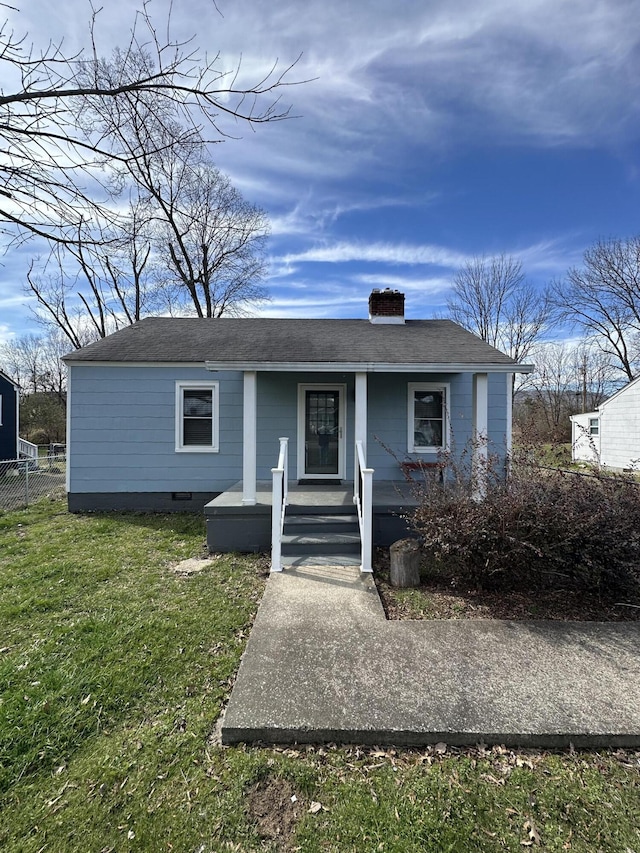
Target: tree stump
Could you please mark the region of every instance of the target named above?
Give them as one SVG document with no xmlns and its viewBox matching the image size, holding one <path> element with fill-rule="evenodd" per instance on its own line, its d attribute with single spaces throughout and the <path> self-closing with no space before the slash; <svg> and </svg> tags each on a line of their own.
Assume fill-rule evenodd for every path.
<svg viewBox="0 0 640 853">
<path fill-rule="evenodd" d="M 420 585 L 420 543 L 414 539 L 403 539 L 397 541 L 390 546 L 390 582 L 393 587 L 411 587 Z"/>
</svg>

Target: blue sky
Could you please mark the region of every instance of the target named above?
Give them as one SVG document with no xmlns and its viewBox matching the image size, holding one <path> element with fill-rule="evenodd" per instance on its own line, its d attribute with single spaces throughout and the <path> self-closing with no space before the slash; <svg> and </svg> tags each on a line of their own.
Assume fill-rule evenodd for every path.
<svg viewBox="0 0 640 853">
<path fill-rule="evenodd" d="M 266 209 L 272 224 L 269 288 L 273 301 L 255 312 L 267 316 L 364 317 L 370 288 L 390 286 L 405 290 L 409 317 L 428 317 L 442 312 L 456 268 L 475 255 L 507 252 L 520 258 L 529 277 L 541 286 L 580 261 L 583 250 L 600 237 L 629 237 L 640 231 L 640 0 L 352 0 L 347 4 L 333 0 L 218 0 L 216 9 L 209 0 L 173 0 L 174 32 L 190 36 L 230 68 L 241 54 L 243 75 L 256 78 L 277 59 L 285 65 L 303 53 L 291 79 L 316 79 L 283 92 L 297 118 L 251 130 L 229 127 L 242 137 L 215 145 L 212 156 L 248 199 Z M 36 46 L 63 35 L 70 50 L 85 43 L 89 10 L 87 0 L 58 0 L 54 7 L 43 0 L 22 0 L 23 12 L 12 15 L 16 32 L 27 30 Z M 34 244 L 6 253 L 0 281 L 0 339 L 37 329 L 21 288 L 30 258 L 39 251 Z M 133 17 L 129 0 L 111 0 L 99 14 L 100 47 L 125 41 Z M 165 20 L 165 0 L 153 0 L 150 8 L 157 23 Z"/>
</svg>

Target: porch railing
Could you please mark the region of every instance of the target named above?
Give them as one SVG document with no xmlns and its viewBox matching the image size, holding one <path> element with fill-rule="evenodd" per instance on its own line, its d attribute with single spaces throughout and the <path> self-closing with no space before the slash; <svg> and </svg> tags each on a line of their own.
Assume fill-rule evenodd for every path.
<svg viewBox="0 0 640 853">
<path fill-rule="evenodd" d="M 288 501 L 288 438 L 282 436 L 279 440 L 280 446 L 277 467 L 271 469 L 273 481 L 272 488 L 272 549 L 271 572 L 277 572 L 282 571 L 282 537 L 286 508 Z"/>
<path fill-rule="evenodd" d="M 372 572 L 372 515 L 373 479 L 374 469 L 367 468 L 365 454 L 361 440 L 357 440 L 355 444 L 355 459 L 354 502 L 356 506 L 361 538 L 361 572 Z"/>
<path fill-rule="evenodd" d="M 19 457 L 37 460 L 38 458 L 38 446 L 22 438 L 18 438 L 18 453 Z"/>
</svg>

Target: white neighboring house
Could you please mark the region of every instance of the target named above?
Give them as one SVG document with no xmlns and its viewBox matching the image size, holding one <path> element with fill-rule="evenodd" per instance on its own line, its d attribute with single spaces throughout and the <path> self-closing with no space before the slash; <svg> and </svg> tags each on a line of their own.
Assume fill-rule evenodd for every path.
<svg viewBox="0 0 640 853">
<path fill-rule="evenodd" d="M 572 416 L 572 457 L 574 461 L 597 462 L 606 467 L 620 470 L 629 469 L 640 470 L 640 376 L 625 386 L 608 399 L 595 411 Z"/>
</svg>

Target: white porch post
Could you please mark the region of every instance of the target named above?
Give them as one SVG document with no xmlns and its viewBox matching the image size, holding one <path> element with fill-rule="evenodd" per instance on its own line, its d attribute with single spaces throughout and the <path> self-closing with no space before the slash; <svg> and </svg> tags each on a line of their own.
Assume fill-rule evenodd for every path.
<svg viewBox="0 0 640 853">
<path fill-rule="evenodd" d="M 363 372 L 357 372 L 355 375 L 355 410 L 354 433 L 354 443 L 360 440 L 366 459 L 367 445 L 367 374 Z M 358 465 L 357 454 L 354 453 L 354 489 L 357 488 L 358 470 Z"/>
<path fill-rule="evenodd" d="M 473 496 L 475 500 L 480 501 L 486 496 L 487 483 L 488 443 L 488 373 L 478 373 L 473 375 L 473 460 L 472 464 L 473 488 Z"/>
<path fill-rule="evenodd" d="M 256 505 L 257 437 L 257 371 L 245 371 L 243 377 L 243 494 L 242 501 L 243 505 Z"/>
</svg>

